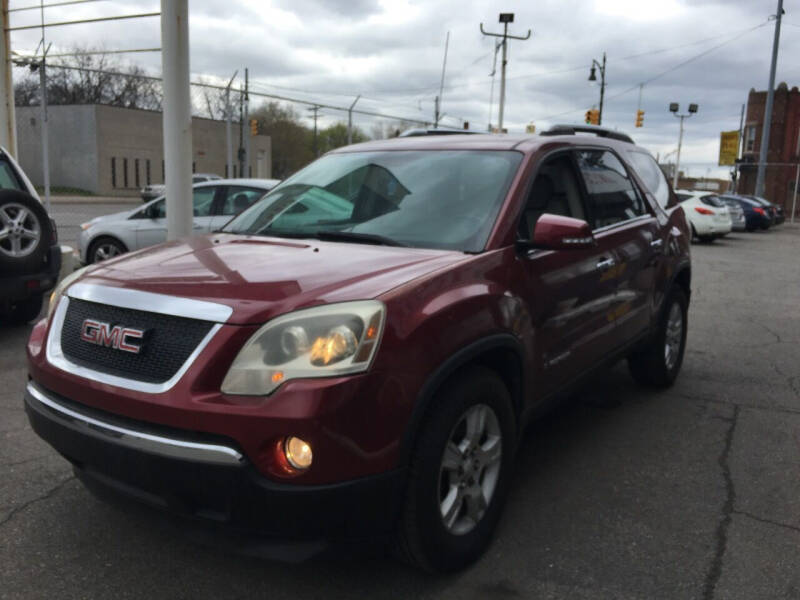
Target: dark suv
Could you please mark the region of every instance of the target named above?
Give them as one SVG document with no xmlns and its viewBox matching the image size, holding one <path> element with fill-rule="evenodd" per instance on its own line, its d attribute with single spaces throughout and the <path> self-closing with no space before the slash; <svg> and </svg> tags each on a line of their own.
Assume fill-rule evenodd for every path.
<svg viewBox="0 0 800 600">
<path fill-rule="evenodd" d="M 33 186 L 17 163 L 4 149 L 0 148 L 0 323 L 26 323 L 37 317 L 42 310 L 44 294 L 56 285 L 61 267 L 62 251 L 58 244 L 55 224 L 48 215 Z"/>
<path fill-rule="evenodd" d="M 402 557 L 429 570 L 453 570 L 477 558 L 488 545 L 508 490 L 513 459 L 524 425 L 585 378 L 623 357 L 637 382 L 669 387 L 679 372 L 684 351 L 690 290 L 690 235 L 682 210 L 653 157 L 624 135 L 598 128 L 563 126 L 536 136 L 459 135 L 410 137 L 355 145 L 330 153 L 291 177 L 215 234 L 168 243 L 90 266 L 56 288 L 48 317 L 35 326 L 27 346 L 30 374 L 24 402 L 34 430 L 74 464 L 77 475 L 91 490 L 132 498 L 181 516 L 282 541 L 299 540 L 310 552 L 342 540 L 390 539 Z"/>
</svg>

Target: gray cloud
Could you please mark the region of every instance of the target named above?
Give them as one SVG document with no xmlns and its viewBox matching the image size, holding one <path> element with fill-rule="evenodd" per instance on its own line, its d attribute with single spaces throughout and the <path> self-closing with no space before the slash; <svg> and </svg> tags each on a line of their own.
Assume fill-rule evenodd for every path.
<svg viewBox="0 0 800 600">
<path fill-rule="evenodd" d="M 700 112 L 687 122 L 684 155 L 688 161 L 714 163 L 718 131 L 738 128 L 738 114 L 750 88 L 766 88 L 774 24 L 744 32 L 766 21 L 775 9 L 774 2 L 685 0 L 631 3 L 629 14 L 615 9 L 611 0 L 540 0 L 535 3 L 507 1 L 502 8 L 517 14 L 510 32 L 521 35 L 530 27 L 534 32 L 530 41 L 510 41 L 506 117 L 508 129 L 519 131 L 531 120 L 540 129 L 556 122 L 581 121 L 585 111 L 598 101 L 599 89 L 587 81 L 591 61 L 608 55 L 604 124 L 630 132 L 655 153 L 671 151 L 677 140 L 677 120 L 666 110 L 669 101 L 700 103 Z M 228 0 L 191 0 L 191 62 L 194 75 L 227 79 L 233 71 L 248 66 L 257 89 L 342 106 L 362 93 L 359 107 L 414 118 L 432 119 L 434 97 L 438 92 L 445 35 L 451 33 L 443 106 L 449 124 L 459 124 L 453 117 L 466 119 L 475 127 L 485 127 L 488 120 L 494 40 L 480 35 L 479 22 L 491 31 L 501 31 L 496 3 L 489 0 L 388 1 L 368 0 Z M 151 47 L 160 45 L 159 21 L 155 19 L 58 28 L 48 31 L 48 39 L 64 49 L 77 42 L 111 48 Z M 54 21 L 158 10 L 159 1 L 122 0 L 48 9 L 48 19 Z M 785 15 L 777 80 L 796 85 L 800 79 L 800 69 L 791 58 L 800 52 L 800 17 Z M 646 84 L 641 94 L 646 126 L 638 131 L 632 127 L 639 97 L 638 85 L 727 40 L 727 44 Z M 39 40 L 39 31 L 14 32 L 12 48 L 33 50 Z M 158 53 L 127 58 L 158 74 L 161 65 Z M 36 14 L 13 13 L 12 26 L 39 22 Z M 344 114 L 324 110 L 323 123 L 343 118 Z M 496 116 L 500 77 L 496 81 L 493 109 Z M 372 120 L 359 116 L 356 121 L 368 129 Z"/>
</svg>

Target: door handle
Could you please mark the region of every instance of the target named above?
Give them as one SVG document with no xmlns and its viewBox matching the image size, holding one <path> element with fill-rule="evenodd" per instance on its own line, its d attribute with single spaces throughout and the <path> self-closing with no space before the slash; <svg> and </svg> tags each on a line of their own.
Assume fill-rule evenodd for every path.
<svg viewBox="0 0 800 600">
<path fill-rule="evenodd" d="M 655 239 L 650 242 L 650 246 L 653 248 L 661 248 L 663 245 L 663 240 L 661 239 Z"/>
<path fill-rule="evenodd" d="M 615 265 L 615 259 L 611 258 L 600 260 L 597 264 L 597 269 L 602 270 L 607 270 Z"/>
</svg>

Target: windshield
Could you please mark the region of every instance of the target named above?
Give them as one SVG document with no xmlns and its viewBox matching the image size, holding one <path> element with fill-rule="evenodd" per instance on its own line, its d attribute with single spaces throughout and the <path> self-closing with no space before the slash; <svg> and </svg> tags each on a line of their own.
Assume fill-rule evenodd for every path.
<svg viewBox="0 0 800 600">
<path fill-rule="evenodd" d="M 377 243 L 470 251 L 482 251 L 513 176 L 522 160 L 522 153 L 510 151 L 393 151 L 332 154 L 318 160 L 288 179 L 226 226 L 223 231 L 235 233 L 295 237 L 319 237 L 350 242 Z M 337 231 L 347 235 L 334 236 Z"/>
</svg>

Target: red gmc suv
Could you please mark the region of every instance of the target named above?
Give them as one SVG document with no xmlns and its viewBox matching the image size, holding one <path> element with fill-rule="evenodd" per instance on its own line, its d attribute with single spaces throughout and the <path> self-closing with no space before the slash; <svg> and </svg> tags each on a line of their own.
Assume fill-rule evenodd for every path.
<svg viewBox="0 0 800 600">
<path fill-rule="evenodd" d="M 656 386 L 670 386 L 680 369 L 686 337 L 690 282 L 689 231 L 681 208 L 654 159 L 627 136 L 600 128 L 559 126 L 536 136 L 452 135 L 401 138 L 346 147 L 326 155 L 293 176 L 214 234 L 167 243 L 88 267 L 55 289 L 47 318 L 35 325 L 27 347 L 30 375 L 24 401 L 33 429 L 69 460 L 85 485 L 106 497 L 128 497 L 227 532 L 249 532 L 271 541 L 300 543 L 314 549 L 345 541 L 389 540 L 402 557 L 428 570 L 454 570 L 476 559 L 486 548 L 502 511 L 515 452 L 524 425 L 583 378 L 623 357 L 636 381 Z"/>
</svg>

